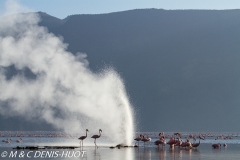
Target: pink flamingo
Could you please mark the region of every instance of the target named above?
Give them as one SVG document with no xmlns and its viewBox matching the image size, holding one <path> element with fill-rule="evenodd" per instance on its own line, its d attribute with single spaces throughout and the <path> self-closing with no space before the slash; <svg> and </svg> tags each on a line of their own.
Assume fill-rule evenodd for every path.
<svg viewBox="0 0 240 160">
<path fill-rule="evenodd" d="M 90 138 L 94 138 L 95 140 L 94 141 L 95 147 L 99 148 L 98 147 L 96 144 L 96 139 L 100 137 L 101 135 L 102 130 L 100 128 L 99 131 L 99 135 L 94 135 Z"/>
<path fill-rule="evenodd" d="M 176 143 L 176 141 L 174 137 L 170 138 L 170 140 L 166 143 L 169 145 L 171 146 L 169 147 L 174 147 L 174 146 Z"/>
<path fill-rule="evenodd" d="M 181 145 L 181 147 L 192 147 L 192 144 L 189 140 L 188 138 L 185 143 L 184 141 Z"/>
<path fill-rule="evenodd" d="M 87 139 L 87 132 L 89 132 L 87 128 L 86 131 L 86 136 L 82 136 L 78 138 L 80 141 L 80 147 L 81 145 L 81 141 L 82 143 L 82 148 L 83 146 L 83 141 L 86 137 Z"/>
<path fill-rule="evenodd" d="M 181 141 L 178 137 L 176 141 L 175 139 L 175 146 L 179 146 L 179 148 L 182 144 L 183 143 L 182 140 Z"/>
</svg>

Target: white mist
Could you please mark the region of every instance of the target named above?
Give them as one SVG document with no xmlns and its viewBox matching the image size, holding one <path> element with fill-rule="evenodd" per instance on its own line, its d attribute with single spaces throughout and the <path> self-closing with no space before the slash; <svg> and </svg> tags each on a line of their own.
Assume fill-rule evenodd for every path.
<svg viewBox="0 0 240 160">
<path fill-rule="evenodd" d="M 20 115 L 30 120 L 43 120 L 54 126 L 67 132 L 75 132 L 84 133 L 85 129 L 89 129 L 89 135 L 97 134 L 100 127 L 103 131 L 102 134 L 108 138 L 113 144 L 124 143 L 130 145 L 132 141 L 134 132 L 134 120 L 132 107 L 127 96 L 123 82 L 119 75 L 112 69 L 106 69 L 99 73 L 93 73 L 88 67 L 88 62 L 86 59 L 86 54 L 80 53 L 76 56 L 66 51 L 68 45 L 63 43 L 61 39 L 50 33 L 43 27 L 38 26 L 39 17 L 35 14 L 19 14 L 5 18 L 0 18 L 0 110 L 2 114 L 10 116 Z M 15 75 L 8 81 L 5 74 L 5 67 L 13 66 L 19 71 L 24 71 L 27 67 L 36 75 L 36 79 L 28 79 L 22 74 Z M 15 8 L 20 8 L 14 3 Z M 4 104 L 8 103 L 7 108 Z"/>
</svg>

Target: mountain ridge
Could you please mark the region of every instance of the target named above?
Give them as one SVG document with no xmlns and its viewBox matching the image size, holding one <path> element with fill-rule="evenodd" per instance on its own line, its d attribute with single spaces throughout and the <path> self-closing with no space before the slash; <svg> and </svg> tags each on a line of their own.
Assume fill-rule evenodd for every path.
<svg viewBox="0 0 240 160">
<path fill-rule="evenodd" d="M 116 12 L 112 13 L 87 15 L 72 15 L 61 20 L 42 13 L 40 15 L 42 21 L 38 24 L 48 28 L 48 30 L 58 36 L 63 37 L 65 43 L 69 44 L 68 51 L 74 54 L 78 52 L 83 52 L 87 54 L 87 59 L 89 62 L 89 67 L 93 72 L 97 72 L 107 66 L 113 67 L 121 76 L 125 82 L 127 92 L 134 107 L 137 111 L 138 131 L 156 131 L 160 130 L 169 131 L 191 131 L 195 130 L 202 131 L 212 130 L 219 131 L 237 131 L 237 125 L 240 101 L 238 95 L 240 95 L 240 75 L 239 71 L 240 65 L 240 18 L 240 10 L 174 10 L 152 9 L 135 9 L 135 10 Z"/>
</svg>

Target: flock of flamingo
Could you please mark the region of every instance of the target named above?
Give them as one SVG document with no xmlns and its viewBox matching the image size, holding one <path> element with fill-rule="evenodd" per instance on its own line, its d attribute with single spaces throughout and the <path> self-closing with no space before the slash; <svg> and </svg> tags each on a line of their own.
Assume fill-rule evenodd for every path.
<svg viewBox="0 0 240 160">
<path fill-rule="evenodd" d="M 25 134 L 21 132 L 14 133 L 13 131 L 6 131 L 3 133 L 0 132 L 0 137 L 6 137 L 4 136 L 11 137 L 12 137 L 12 138 L 11 138 L 3 139 L 2 142 L 5 143 L 14 143 L 12 142 L 22 143 L 23 141 L 22 137 L 46 137 L 45 131 L 36 131 L 36 133 L 34 132 L 31 134 Z M 51 133 L 46 136 L 49 137 L 66 137 L 73 138 L 72 135 L 68 134 L 64 134 L 53 132 L 48 132 Z M 13 140 L 11 139 L 14 137 L 18 137 L 18 139 L 17 140 Z M 37 134 L 37 132 L 40 132 L 40 134 Z"/>
<path fill-rule="evenodd" d="M 22 142 L 22 138 L 21 137 L 26 137 L 24 136 L 33 137 L 44 137 L 44 135 L 42 134 L 36 135 L 38 134 L 29 135 L 15 134 L 17 135 L 11 134 L 10 133 L 10 137 L 19 137 L 21 138 L 15 141 L 18 143 L 21 143 Z M 91 138 L 95 139 L 94 140 L 95 147 L 99 148 L 98 147 L 96 143 L 96 139 L 101 137 L 101 133 L 102 131 L 103 130 L 99 129 L 99 135 L 93 135 Z M 52 134 L 47 136 L 51 137 L 73 137 L 70 135 L 54 134 Z M 83 146 L 83 140 L 87 138 L 87 132 L 89 132 L 88 128 L 87 130 L 86 128 L 86 135 L 84 136 L 82 136 L 78 138 L 80 141 L 80 145 Z M 2 142 L 7 143 L 12 143 L 12 139 L 11 138 L 9 139 L 7 138 L 6 140 L 2 140 Z M 1 137 L 5 137 L 5 134 L 1 133 L 0 136 Z"/>
<path fill-rule="evenodd" d="M 9 139 L 7 138 L 6 140 L 2 140 L 2 142 L 7 143 L 12 143 L 12 139 L 11 138 Z M 22 138 L 19 139 L 15 141 L 18 143 L 21 143 L 22 142 Z"/>
<path fill-rule="evenodd" d="M 18 132 L 10 131 L 0 131 L 0 137 L 7 137 L 5 136 L 10 137 L 34 137 L 39 138 L 43 137 L 60 138 L 60 137 L 67 138 L 74 138 L 74 136 L 70 134 L 60 132 L 52 131 L 16 131 Z"/>
<path fill-rule="evenodd" d="M 194 135 L 188 135 L 190 136 L 186 137 L 186 139 L 184 142 L 181 138 L 181 133 L 175 133 L 170 137 L 169 135 L 165 137 L 163 132 L 160 132 L 158 136 L 159 139 L 154 142 L 154 144 L 158 146 L 158 148 L 161 144 L 162 147 L 166 145 L 167 144 L 171 147 L 170 148 L 178 147 L 185 148 L 197 148 L 200 144 L 200 139 L 205 140 L 205 136 L 201 135 L 198 136 Z M 151 140 L 152 139 L 147 136 L 148 137 L 144 137 L 147 135 L 140 134 L 140 136 L 134 139 L 136 141 L 135 146 L 136 147 L 138 147 L 139 146 L 139 142 L 142 141 L 144 142 L 144 146 L 145 146 L 145 142 L 150 142 Z M 212 144 L 212 148 L 216 149 L 217 148 L 221 148 L 221 144 L 219 143 L 214 143 L 216 144 Z M 220 139 L 223 139 L 223 136 L 223 135 L 219 136 L 214 140 Z M 228 136 L 224 138 L 225 139 L 230 139 L 233 137 L 229 136 Z M 170 138 L 167 143 L 166 141 L 165 138 L 167 137 Z M 194 141 L 193 143 L 188 139 L 192 138 Z M 228 145 L 225 143 L 222 145 L 225 147 Z M 198 137 L 199 139 L 199 141 L 197 143 L 196 140 Z M 136 144 L 138 141 L 138 146 Z"/>
<path fill-rule="evenodd" d="M 199 147 L 200 144 L 200 139 L 205 140 L 205 135 L 198 135 L 200 136 L 192 135 L 188 135 L 190 136 L 186 137 L 186 139 L 184 142 L 181 138 L 181 133 L 174 133 L 170 138 L 168 142 L 166 142 L 165 138 L 168 137 L 169 139 L 169 136 L 164 136 L 164 132 L 160 132 L 158 136 L 160 138 L 153 143 L 159 147 L 161 145 L 162 147 L 166 145 L 167 144 L 172 148 L 176 147 L 176 146 L 184 148 L 195 148 Z M 141 140 L 144 144 L 144 147 L 146 142 L 150 142 L 151 140 L 151 139 L 148 135 L 145 138 L 146 134 L 141 134 L 133 140 L 137 141 L 136 142 L 134 148 L 135 147 L 139 147 L 140 146 L 139 143 Z M 99 147 L 96 144 L 96 139 L 100 137 L 101 135 L 102 130 L 100 128 L 99 131 L 99 135 L 94 135 L 90 138 L 94 138 L 95 139 L 94 141 L 95 147 Z M 88 129 L 86 129 L 86 135 L 78 138 L 80 140 L 80 144 L 83 148 L 83 140 L 87 138 L 87 135 Z M 220 148 L 221 146 L 220 142 L 215 144 L 212 144 L 212 147 L 215 148 Z M 223 137 L 223 134 L 222 136 L 218 136 L 215 140 L 224 138 Z M 233 138 L 230 136 L 228 136 L 223 139 L 229 139 Z M 191 137 L 194 141 L 193 143 L 189 140 Z M 225 147 L 228 145 L 225 143 L 222 145 Z M 199 141 L 197 143 L 196 140 L 198 137 L 199 139 Z M 136 144 L 137 142 L 138 144 L 137 146 Z"/>
<path fill-rule="evenodd" d="M 164 147 L 165 145 L 169 145 L 171 149 L 172 148 L 176 147 L 187 148 L 195 148 L 199 147 L 200 144 L 200 140 L 204 140 L 205 140 L 206 136 L 210 137 L 214 136 L 209 134 L 208 135 L 204 134 L 194 135 L 190 134 L 190 135 L 184 137 L 185 141 L 182 140 L 182 136 L 181 133 L 175 133 L 172 135 L 166 135 L 165 136 L 163 132 L 161 132 L 157 135 L 157 139 L 154 143 L 156 146 L 161 147 L 159 146 Z M 1 141 L 5 143 L 10 143 L 15 142 L 20 143 L 23 141 L 22 137 L 50 137 L 67 137 L 72 138 L 76 137 L 69 134 L 65 134 L 54 132 L 50 134 L 42 133 L 44 134 L 36 134 L 38 133 L 30 134 L 25 134 L 19 133 L 13 134 L 10 132 L 8 133 L 9 137 L 19 137 L 19 139 L 15 140 L 10 139 L 12 138 L 8 138 L 4 140 Z M 139 147 L 140 142 L 144 142 L 143 146 L 145 146 L 145 143 L 149 143 L 152 139 L 147 135 L 149 134 L 141 134 L 133 140 L 137 141 L 136 142 L 134 146 L 135 147 Z M 97 144 L 96 143 L 96 139 L 100 138 L 101 136 L 102 131 L 103 130 L 99 129 L 99 133 L 98 135 L 94 135 L 90 138 L 93 138 L 94 140 L 95 147 L 98 148 Z M 79 137 L 78 140 L 80 140 L 80 147 L 83 147 L 83 140 L 87 138 L 87 134 L 90 130 L 86 129 L 86 135 Z M 232 139 L 233 135 L 223 136 L 225 135 L 220 135 L 215 138 L 215 140 L 222 139 Z M 214 143 L 216 144 L 212 144 L 212 148 L 221 148 L 222 145 L 219 143 Z M 6 133 L 5 134 L 0 132 L 0 137 L 5 137 Z M 224 142 L 223 146 L 225 147 L 228 145 Z M 193 142 L 190 142 L 190 139 L 193 139 Z M 196 142 L 198 138 L 199 140 L 198 142 Z M 237 135 L 234 136 L 238 136 L 238 133 Z M 168 139 L 168 141 L 165 140 Z M 43 131 L 38 131 L 41 132 Z"/>
</svg>

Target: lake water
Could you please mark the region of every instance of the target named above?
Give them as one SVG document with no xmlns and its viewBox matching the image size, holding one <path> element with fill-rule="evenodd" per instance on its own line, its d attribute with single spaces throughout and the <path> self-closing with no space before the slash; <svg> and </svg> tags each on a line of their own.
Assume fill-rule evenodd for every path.
<svg viewBox="0 0 240 160">
<path fill-rule="evenodd" d="M 78 135 L 61 133 L 62 132 L 46 132 L 40 131 L 36 132 L 32 132 L 0 131 L 0 159 L 50 159 L 66 159 L 101 160 L 138 160 L 192 160 L 213 160 L 240 159 L 240 138 L 238 133 L 200 133 L 206 135 L 205 140 L 201 140 L 200 146 L 196 149 L 192 148 L 193 149 L 178 148 L 180 147 L 171 148 L 167 145 L 164 147 L 158 147 L 154 145 L 154 142 L 157 138 L 158 133 L 152 132 L 144 133 L 150 136 L 153 141 L 144 145 L 141 141 L 139 147 L 126 147 L 110 149 L 110 144 L 104 136 L 97 139 L 98 149 L 94 147 L 93 139 L 88 137 L 84 142 L 84 148 L 66 149 L 52 149 L 22 150 L 12 149 L 18 146 L 22 147 L 31 146 L 79 146 Z M 226 143 L 227 147 L 222 147 L 219 149 L 212 149 L 212 143 Z M 190 134 L 194 135 L 199 133 L 182 133 L 182 138 L 183 140 Z M 12 139 L 12 143 L 6 143 L 1 140 Z M 15 141 L 20 140 L 20 135 L 23 140 L 20 144 Z M 170 136 L 174 133 L 165 133 L 165 134 Z M 223 139 L 228 136 L 232 139 Z M 215 139 L 220 136 L 221 138 Z M 137 133 L 138 136 L 141 133 Z"/>
</svg>

